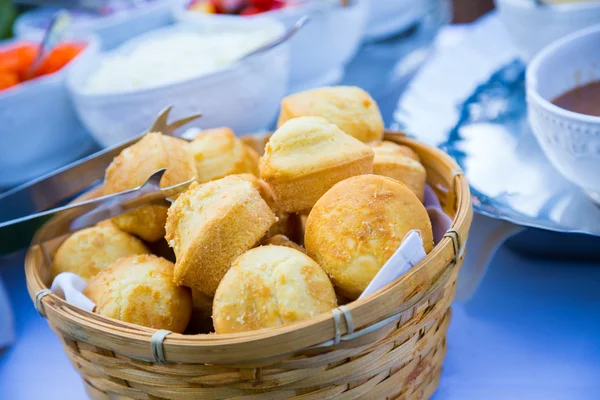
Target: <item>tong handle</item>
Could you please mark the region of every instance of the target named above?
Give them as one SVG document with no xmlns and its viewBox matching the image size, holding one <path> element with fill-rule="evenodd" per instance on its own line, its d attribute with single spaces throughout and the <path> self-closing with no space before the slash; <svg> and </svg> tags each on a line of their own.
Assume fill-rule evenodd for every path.
<svg viewBox="0 0 600 400">
<path fill-rule="evenodd" d="M 61 236 L 67 233 L 92 226 L 99 222 L 122 214 L 148 204 L 162 204 L 167 205 L 166 196 L 167 191 L 163 192 L 159 185 L 162 177 L 166 169 L 157 170 L 143 185 L 134 189 L 57 208 L 6 222 L 0 223 L 0 254 L 7 254 L 31 245 L 35 245 Z M 182 187 L 186 183 L 175 186 L 177 188 Z"/>
</svg>

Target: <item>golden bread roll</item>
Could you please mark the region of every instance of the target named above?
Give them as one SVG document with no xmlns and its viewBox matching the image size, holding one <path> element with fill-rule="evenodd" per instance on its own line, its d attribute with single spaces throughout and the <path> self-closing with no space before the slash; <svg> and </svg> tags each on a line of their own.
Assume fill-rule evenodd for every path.
<svg viewBox="0 0 600 400">
<path fill-rule="evenodd" d="M 52 270 L 53 277 L 63 272 L 73 272 L 87 281 L 104 269 L 122 257 L 150 253 L 149 249 L 136 237 L 120 230 L 114 226 L 105 224 L 80 230 L 68 237 L 61 245 L 54 256 Z"/>
<path fill-rule="evenodd" d="M 165 233 L 164 226 L 167 214 L 167 207 L 156 205 L 147 205 L 113 218 L 113 223 L 122 230 L 135 235 L 148 242 L 153 242 L 161 239 Z"/>
<path fill-rule="evenodd" d="M 407 146 L 403 146 L 387 141 L 377 142 L 370 144 L 373 148 L 375 155 L 373 163 L 373 174 L 386 176 L 395 179 L 408 187 L 422 201 L 424 200 L 426 179 L 426 171 L 415 152 Z"/>
<path fill-rule="evenodd" d="M 185 149 L 187 143 L 183 140 L 158 133 L 149 133 L 138 142 L 125 149 L 117 156 L 106 170 L 104 190 L 104 194 L 111 194 L 135 188 L 143 184 L 153 173 L 162 168 L 167 169 L 160 182 L 160 187 L 169 187 L 196 177 L 196 168 L 193 158 Z M 122 230 L 136 235 L 147 241 L 152 242 L 164 237 L 165 231 L 164 227 L 167 213 L 167 207 L 152 205 L 148 205 L 114 218 L 113 223 Z"/>
<path fill-rule="evenodd" d="M 214 296 L 217 286 L 235 259 L 240 255 L 255 246 L 276 221 L 275 215 L 252 184 L 236 175 L 232 175 L 218 180 L 200 184 L 193 183 L 188 190 L 180 195 L 169 209 L 166 227 L 166 238 L 176 255 L 176 259 L 174 279 L 177 284 L 191 287 L 210 297 Z"/>
<path fill-rule="evenodd" d="M 279 246 L 263 246 L 251 250 L 238 257 L 219 285 L 213 302 L 213 320 L 216 333 L 228 333 L 249 331 L 279 326 L 308 319 L 329 311 L 337 306 L 335 292 L 327 275 L 317 263 L 303 253 L 291 248 Z"/>
<path fill-rule="evenodd" d="M 189 322 L 192 309 L 192 298 L 189 288 L 175 286 L 173 282 L 173 263 L 152 255 L 138 255 L 120 259 L 91 279 L 83 293 L 96 304 L 95 312 L 104 316 L 156 329 L 164 329 L 179 333 L 184 331 Z"/>
<path fill-rule="evenodd" d="M 409 231 L 414 230 L 420 231 L 426 253 L 430 252 L 433 246 L 432 226 L 425 207 L 407 187 L 390 178 L 374 175 L 363 175 L 347 179 L 337 184 L 320 199 L 311 211 L 307 219 L 304 245 L 308 253 L 329 275 L 339 294 L 351 300 L 357 299 L 383 265 L 395 252 Z"/>
<path fill-rule="evenodd" d="M 281 110 L 278 121 L 278 126 L 282 126 L 287 121 L 293 118 L 308 116 L 319 116 L 340 127 L 342 131 L 364 142 L 376 141 L 383 139 L 384 129 L 383 119 L 377 104 L 367 92 L 357 87 L 343 86 L 336 87 L 326 87 L 314 89 L 290 95 L 283 99 L 281 106 Z"/>
<path fill-rule="evenodd" d="M 258 176 L 259 173 L 258 168 L 259 156 L 253 149 L 246 145 L 228 128 L 217 128 L 203 131 L 191 142 L 187 144 L 187 149 L 194 158 L 197 170 L 197 176 L 198 182 L 202 183 L 221 178 L 229 175 L 236 174 L 249 173 Z"/>
<path fill-rule="evenodd" d="M 261 245 L 271 245 L 288 247 L 299 251 L 306 254 L 306 250 L 302 247 L 285 236 L 280 234 L 268 238 L 262 241 Z"/>
<path fill-rule="evenodd" d="M 192 289 L 192 303 L 193 303 L 190 321 L 186 330 L 186 333 L 191 334 L 206 334 L 214 331 L 212 320 L 212 312 L 213 298 L 205 295 L 196 290 Z"/>
<path fill-rule="evenodd" d="M 310 210 L 320 197 L 336 183 L 352 176 L 371 173 L 374 154 L 369 146 L 346 134 L 337 126 L 320 117 L 303 117 L 289 120 L 272 135 L 265 149 L 265 153 L 260 161 L 260 176 L 272 187 L 278 206 L 288 212 L 300 212 Z"/>
</svg>

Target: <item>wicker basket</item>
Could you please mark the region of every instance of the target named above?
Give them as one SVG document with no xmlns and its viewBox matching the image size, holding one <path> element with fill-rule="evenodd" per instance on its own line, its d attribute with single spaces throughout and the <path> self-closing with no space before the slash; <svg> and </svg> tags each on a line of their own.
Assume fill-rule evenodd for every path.
<svg viewBox="0 0 600 400">
<path fill-rule="evenodd" d="M 48 254 L 52 254 L 61 240 L 30 248 L 25 263 L 28 291 L 37 308 L 63 343 L 66 352 L 85 382 L 87 393 L 94 399 L 328 399 L 384 398 L 428 399 L 437 387 L 446 350 L 445 338 L 450 319 L 450 306 L 454 297 L 456 280 L 472 216 L 469 188 L 466 180 L 455 162 L 443 152 L 416 142 L 398 133 L 387 132 L 386 139 L 412 147 L 419 154 L 428 174 L 428 182 L 437 193 L 445 211 L 454 218 L 452 227 L 445 237 L 422 262 L 402 277 L 366 299 L 354 302 L 310 320 L 282 327 L 239 334 L 211 335 L 179 335 L 134 325 L 86 312 L 47 292 L 49 278 Z M 266 137 L 249 139 L 257 149 L 262 150 Z"/>
</svg>

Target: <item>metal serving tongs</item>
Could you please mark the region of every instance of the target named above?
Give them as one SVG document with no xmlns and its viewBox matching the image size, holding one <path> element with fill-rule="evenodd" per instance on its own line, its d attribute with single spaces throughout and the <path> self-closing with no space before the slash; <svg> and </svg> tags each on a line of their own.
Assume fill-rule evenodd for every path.
<svg viewBox="0 0 600 400">
<path fill-rule="evenodd" d="M 68 233 L 92 226 L 100 222 L 117 216 L 145 205 L 163 205 L 168 206 L 171 202 L 170 198 L 186 190 L 194 179 L 166 188 L 160 188 L 160 182 L 167 169 L 160 169 L 152 174 L 142 186 L 134 189 L 64 206 L 3 223 L 0 223 L 0 254 L 5 250 L 12 251 L 24 247 L 40 244 Z M 33 241 L 28 233 L 37 231 L 43 225 L 44 229 L 33 236 Z M 10 248 L 3 249 L 9 243 Z"/>
<path fill-rule="evenodd" d="M 61 218 L 55 220 L 65 221 L 60 227 L 44 229 L 44 241 L 90 225 L 140 206 L 158 201 L 166 202 L 169 193 L 175 194 L 186 189 L 190 182 L 185 182 L 163 190 L 158 187 L 163 171 L 156 171 L 144 185 L 136 189 L 84 202 L 44 211 L 69 199 L 103 179 L 106 168 L 121 151 L 139 141 L 146 132 L 123 143 L 110 147 L 19 187 L 0 195 L 0 255 L 9 253 L 28 246 L 35 231 L 52 217 L 61 214 Z M 148 132 L 158 132 L 172 136 L 175 130 L 202 116 L 198 113 L 168 124 L 167 120 L 172 107 L 168 107 L 160 113 Z M 85 225 L 82 221 L 91 221 Z M 69 213 L 63 218 L 63 213 Z"/>
</svg>

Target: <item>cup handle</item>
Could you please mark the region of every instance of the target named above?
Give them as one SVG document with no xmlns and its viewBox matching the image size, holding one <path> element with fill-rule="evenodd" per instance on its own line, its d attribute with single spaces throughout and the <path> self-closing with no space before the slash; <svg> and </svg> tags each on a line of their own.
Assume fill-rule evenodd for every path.
<svg viewBox="0 0 600 400">
<path fill-rule="evenodd" d="M 480 284 L 495 253 L 504 242 L 516 234 L 523 231 L 526 228 L 504 220 L 496 219 L 475 213 L 471 227 L 464 260 L 459 275 L 456 292 L 456 299 L 461 302 L 466 302 L 474 295 Z"/>
</svg>

